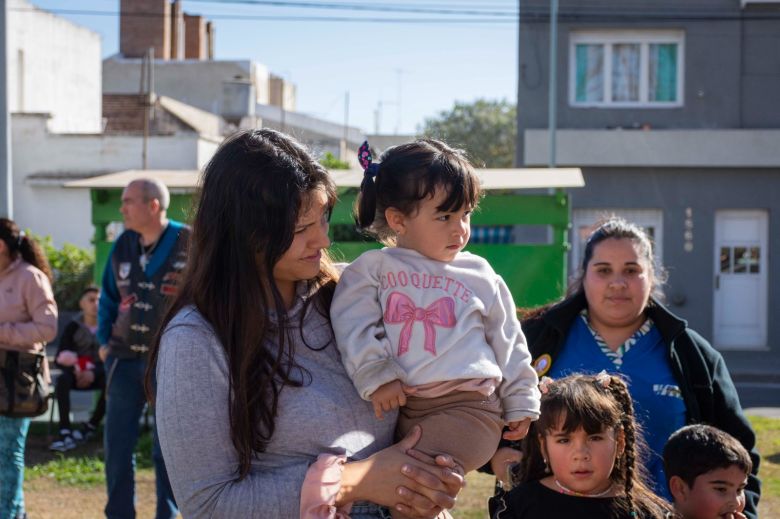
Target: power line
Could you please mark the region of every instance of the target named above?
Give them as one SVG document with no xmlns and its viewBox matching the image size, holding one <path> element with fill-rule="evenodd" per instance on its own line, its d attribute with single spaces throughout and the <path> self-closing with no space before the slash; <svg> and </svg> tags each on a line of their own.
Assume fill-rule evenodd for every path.
<svg viewBox="0 0 780 519">
<path fill-rule="evenodd" d="M 515 19 L 502 19 L 492 18 L 480 19 L 474 18 L 470 19 L 464 18 L 402 18 L 368 17 L 314 16 L 285 15 L 237 15 L 215 14 L 205 14 L 209 19 L 218 20 L 274 21 L 345 22 L 397 23 L 411 23 L 446 24 L 450 23 L 461 24 L 468 24 L 497 23 L 501 24 L 516 23 Z M 130 12 L 62 9 L 47 9 L 46 11 L 54 14 L 77 15 L 144 17 L 152 18 L 165 16 L 159 13 L 145 12 Z M 21 11 L 32 12 L 38 10 L 29 8 L 9 8 L 8 11 Z"/>
<path fill-rule="evenodd" d="M 406 7 L 397 5 L 370 5 L 355 3 L 311 2 L 304 2 L 284 0 L 227 0 L 216 2 L 212 0 L 188 0 L 194 2 L 218 4 L 238 4 L 258 6 L 309 8 L 328 10 L 341 10 L 379 12 L 415 13 L 426 14 L 463 15 L 496 16 L 516 16 L 517 11 L 492 11 L 469 9 L 445 9 L 438 7 Z"/>
<path fill-rule="evenodd" d="M 559 11 L 559 20 L 566 21 L 609 22 L 666 21 L 716 21 L 773 20 L 780 19 L 780 13 L 736 13 L 732 12 L 712 13 L 636 13 L 632 11 L 593 12 Z M 401 18 L 381 17 L 310 16 L 294 15 L 265 15 L 204 13 L 209 19 L 220 20 L 321 22 L 399 23 L 422 24 L 513 24 L 517 22 L 517 17 L 497 18 L 428 18 L 406 17 Z M 56 14 L 98 16 L 160 17 L 165 15 L 153 12 L 131 12 L 65 9 L 46 9 L 45 11 Z M 522 12 L 523 23 L 549 23 L 549 11 L 545 10 L 533 11 L 529 9 Z M 27 12 L 38 11 L 38 8 L 8 7 L 8 11 Z"/>
</svg>

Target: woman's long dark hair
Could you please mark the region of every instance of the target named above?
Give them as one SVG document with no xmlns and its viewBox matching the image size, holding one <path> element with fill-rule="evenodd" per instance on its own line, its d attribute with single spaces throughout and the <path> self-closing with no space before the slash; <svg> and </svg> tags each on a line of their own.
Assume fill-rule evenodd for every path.
<svg viewBox="0 0 780 519">
<path fill-rule="evenodd" d="M 6 244 L 11 260 L 21 257 L 26 262 L 42 271 L 48 278 L 51 283 L 53 280 L 53 275 L 47 258 L 41 246 L 33 239 L 22 232 L 14 221 L 6 218 L 0 218 L 0 239 Z"/>
<path fill-rule="evenodd" d="M 335 187 L 326 170 L 310 156 L 302 146 L 286 135 L 269 129 L 240 131 L 225 141 L 205 168 L 193 222 L 188 264 L 177 296 L 161 325 L 161 331 L 183 307 L 193 304 L 213 328 L 226 354 L 229 372 L 230 394 L 229 410 L 231 439 L 239 458 L 238 479 L 247 476 L 255 452 L 263 451 L 273 435 L 280 391 L 286 385 L 301 385 L 291 375 L 295 365 L 292 342 L 288 336 L 290 327 L 285 326 L 286 310 L 273 276 L 273 267 L 291 245 L 298 217 L 313 190 L 324 190 L 331 208 L 336 200 Z M 327 312 L 335 276 L 329 259 L 324 259 L 319 274 L 311 283 L 322 289 L 313 300 L 322 312 Z M 159 337 L 151 349 L 146 381 L 147 396 L 153 397 L 153 380 L 159 352 Z"/>
</svg>

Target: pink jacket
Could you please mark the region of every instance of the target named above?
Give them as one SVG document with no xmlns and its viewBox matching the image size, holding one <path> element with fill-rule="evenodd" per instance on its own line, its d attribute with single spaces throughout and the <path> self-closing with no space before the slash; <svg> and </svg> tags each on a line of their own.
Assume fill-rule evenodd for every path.
<svg viewBox="0 0 780 519">
<path fill-rule="evenodd" d="M 0 349 L 18 351 L 39 351 L 44 348 L 45 343 L 54 339 L 57 332 L 57 309 L 51 285 L 45 274 L 35 267 L 18 258 L 0 273 Z"/>
</svg>

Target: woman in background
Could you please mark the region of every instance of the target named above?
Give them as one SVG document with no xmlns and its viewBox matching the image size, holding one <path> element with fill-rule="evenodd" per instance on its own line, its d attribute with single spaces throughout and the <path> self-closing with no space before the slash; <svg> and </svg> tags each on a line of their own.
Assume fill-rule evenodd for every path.
<svg viewBox="0 0 780 519">
<path fill-rule="evenodd" d="M 48 262 L 40 246 L 28 236 L 10 219 L 0 218 L 0 350 L 11 351 L 43 351 L 46 342 L 54 339 L 57 331 L 57 309 L 51 285 L 52 276 Z M 24 466 L 24 453 L 27 433 L 30 425 L 30 418 L 15 418 L 0 415 L 0 518 L 21 519 L 26 517 L 23 492 Z M 48 379 L 48 370 L 44 364 L 45 372 Z"/>
</svg>

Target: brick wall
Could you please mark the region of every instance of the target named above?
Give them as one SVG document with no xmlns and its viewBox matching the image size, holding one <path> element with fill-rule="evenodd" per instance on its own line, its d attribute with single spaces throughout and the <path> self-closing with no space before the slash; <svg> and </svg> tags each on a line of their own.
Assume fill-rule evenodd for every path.
<svg viewBox="0 0 780 519">
<path fill-rule="evenodd" d="M 120 0 L 120 53 L 126 57 L 143 57 L 149 47 L 154 47 L 156 59 L 167 60 L 171 57 L 171 5 L 168 0 Z"/>
<path fill-rule="evenodd" d="M 206 59 L 207 55 L 206 21 L 202 16 L 190 15 L 184 13 L 185 37 L 185 58 L 202 60 Z"/>
<path fill-rule="evenodd" d="M 182 7 L 182 2 L 179 0 L 174 0 L 171 5 L 171 60 L 184 59 L 184 21 Z"/>
</svg>

